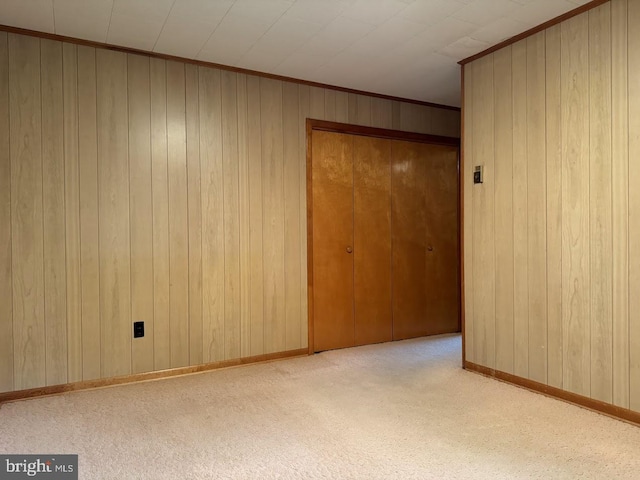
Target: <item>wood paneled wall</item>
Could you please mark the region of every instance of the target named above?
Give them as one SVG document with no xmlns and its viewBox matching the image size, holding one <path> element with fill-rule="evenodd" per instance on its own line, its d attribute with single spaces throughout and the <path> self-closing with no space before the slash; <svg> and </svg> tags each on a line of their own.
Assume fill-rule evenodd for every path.
<svg viewBox="0 0 640 480">
<path fill-rule="evenodd" d="M 632 186 L 640 184 L 640 163 L 633 160 L 640 156 L 640 0 L 614 0 L 465 65 L 464 151 L 466 359 L 470 362 L 640 412 L 640 192 Z M 472 168 L 484 164 L 485 176 L 483 185 L 472 185 Z"/>
<path fill-rule="evenodd" d="M 324 89 L 155 58 L 0 32 L 0 392 L 131 374 L 303 348 L 307 346 L 306 173 L 306 117 L 440 135 L 459 136 L 460 112 Z M 145 338 L 132 339 L 132 321 L 145 320 Z"/>
</svg>

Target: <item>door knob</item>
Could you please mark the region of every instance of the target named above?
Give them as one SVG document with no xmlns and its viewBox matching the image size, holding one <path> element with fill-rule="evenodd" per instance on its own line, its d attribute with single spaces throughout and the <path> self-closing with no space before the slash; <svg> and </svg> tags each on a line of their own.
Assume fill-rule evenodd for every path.
<svg viewBox="0 0 640 480">
<path fill-rule="evenodd" d="M 350 252 L 351 254 L 353 250 L 351 246 L 347 246 L 346 248 L 346 252 L 350 254 Z"/>
<path fill-rule="evenodd" d="M 427 248 L 427 249 L 429 252 L 433 251 L 433 248 L 430 244 Z"/>
</svg>

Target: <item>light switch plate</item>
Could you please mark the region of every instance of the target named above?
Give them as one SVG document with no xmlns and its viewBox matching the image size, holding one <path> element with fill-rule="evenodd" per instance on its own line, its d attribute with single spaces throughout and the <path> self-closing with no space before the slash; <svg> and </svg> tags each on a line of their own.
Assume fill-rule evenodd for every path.
<svg viewBox="0 0 640 480">
<path fill-rule="evenodd" d="M 483 167 L 481 166 L 475 166 L 474 171 L 473 178 L 474 184 L 479 184 L 483 183 Z"/>
</svg>

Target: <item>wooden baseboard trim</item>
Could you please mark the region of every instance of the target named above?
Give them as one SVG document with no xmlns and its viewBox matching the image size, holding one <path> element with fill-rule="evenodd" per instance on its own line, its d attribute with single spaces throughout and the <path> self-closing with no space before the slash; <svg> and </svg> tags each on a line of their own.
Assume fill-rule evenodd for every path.
<svg viewBox="0 0 640 480">
<path fill-rule="evenodd" d="M 266 354 L 237 359 L 227 360 L 192 366 L 169 369 L 102 379 L 84 381 L 9 392 L 0 393 L 0 405 L 4 403 L 44 396 L 57 395 L 70 392 L 100 388 L 180 376 L 257 363 L 263 363 L 290 358 L 308 356 L 308 348 L 304 348 L 289 351 Z"/>
<path fill-rule="evenodd" d="M 640 412 L 637 412 L 567 391 L 514 375 L 465 361 L 464 364 L 464 369 L 486 376 L 554 398 L 621 420 L 640 426 Z"/>
</svg>

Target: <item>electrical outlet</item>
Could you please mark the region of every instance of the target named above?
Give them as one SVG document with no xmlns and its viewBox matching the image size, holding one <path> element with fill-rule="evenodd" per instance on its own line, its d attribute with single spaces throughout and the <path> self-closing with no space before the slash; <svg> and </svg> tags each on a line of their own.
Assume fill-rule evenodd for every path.
<svg viewBox="0 0 640 480">
<path fill-rule="evenodd" d="M 144 322 L 142 321 L 138 321 L 133 323 L 133 334 L 134 338 L 139 338 L 144 337 Z"/>
</svg>

